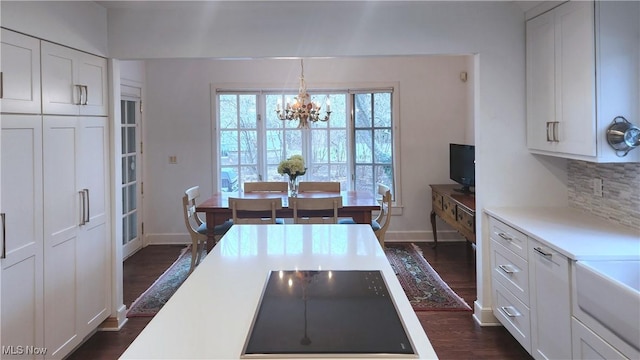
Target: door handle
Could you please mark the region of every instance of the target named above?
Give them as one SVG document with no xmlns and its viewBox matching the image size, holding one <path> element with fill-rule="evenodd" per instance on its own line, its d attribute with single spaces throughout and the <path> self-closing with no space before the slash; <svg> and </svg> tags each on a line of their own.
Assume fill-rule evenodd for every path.
<svg viewBox="0 0 640 360">
<path fill-rule="evenodd" d="M 509 274 L 513 274 L 515 272 L 510 266 L 506 265 L 498 265 L 498 266 L 504 273 Z"/>
<path fill-rule="evenodd" d="M 90 197 L 89 190 L 90 189 L 86 188 L 82 190 L 86 193 L 86 223 L 89 223 L 90 221 Z"/>
<path fill-rule="evenodd" d="M 84 103 L 83 101 L 82 105 L 88 105 L 88 86 L 86 85 L 82 85 L 82 87 L 84 90 Z"/>
<path fill-rule="evenodd" d="M 552 257 L 552 253 L 551 252 L 547 252 L 540 247 L 535 247 L 534 250 L 538 253 L 547 258 L 551 258 Z"/>
<path fill-rule="evenodd" d="M 86 198 L 84 190 L 80 190 L 79 192 L 80 196 L 81 210 L 81 217 L 80 224 L 81 226 L 86 224 L 86 219 L 85 215 L 86 209 L 85 211 L 86 203 Z"/>
<path fill-rule="evenodd" d="M 511 306 L 503 306 L 499 309 L 509 317 L 516 317 L 521 316 L 521 314 Z"/>
<path fill-rule="evenodd" d="M 513 239 L 504 233 L 503 232 L 499 232 L 501 233 L 498 233 L 498 236 L 505 240 L 510 242 L 514 240 Z"/>
<path fill-rule="evenodd" d="M 0 259 L 5 259 L 6 257 L 6 217 L 5 213 L 0 213 L 0 217 L 2 224 L 2 249 L 0 255 Z"/>
</svg>

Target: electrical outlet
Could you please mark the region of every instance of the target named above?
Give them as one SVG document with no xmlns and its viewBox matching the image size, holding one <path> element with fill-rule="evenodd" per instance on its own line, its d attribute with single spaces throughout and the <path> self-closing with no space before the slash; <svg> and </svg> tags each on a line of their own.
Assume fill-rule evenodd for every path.
<svg viewBox="0 0 640 360">
<path fill-rule="evenodd" d="M 169 156 L 169 163 L 172 164 L 177 164 L 177 156 L 173 155 L 174 156 Z"/>
<path fill-rule="evenodd" d="M 594 178 L 593 181 L 593 195 L 598 197 L 602 197 L 603 195 L 603 183 L 602 179 L 598 178 Z"/>
</svg>

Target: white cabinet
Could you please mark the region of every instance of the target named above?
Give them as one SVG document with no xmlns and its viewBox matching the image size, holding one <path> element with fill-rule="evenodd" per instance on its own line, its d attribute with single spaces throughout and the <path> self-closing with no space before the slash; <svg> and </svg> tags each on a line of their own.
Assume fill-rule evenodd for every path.
<svg viewBox="0 0 640 360">
<path fill-rule="evenodd" d="M 542 244 L 534 239 L 529 238 L 529 261 L 531 321 L 531 353 L 535 359 L 568 359 L 572 358 L 571 345 L 571 297 L 569 262 L 568 258 L 551 248 Z"/>
<path fill-rule="evenodd" d="M 569 1 L 526 22 L 527 143 L 531 152 L 548 155 L 598 162 L 640 161 L 640 151 L 633 151 L 623 158 L 618 157 L 606 140 L 606 130 L 615 116 L 622 116 L 636 124 L 640 123 L 638 105 L 640 70 L 639 56 L 640 52 L 640 2 L 611 2 Z"/>
<path fill-rule="evenodd" d="M 549 247 L 542 244 L 536 239 L 528 236 L 511 225 L 489 217 L 490 236 L 493 312 L 496 317 L 523 347 L 536 359 L 568 359 L 572 358 L 571 347 L 571 295 L 569 265 L 568 258 Z"/>
<path fill-rule="evenodd" d="M 18 352 L 17 346 L 43 347 L 44 320 L 43 315 L 43 237 L 42 214 L 43 210 L 42 195 L 42 119 L 40 115 L 11 115 L 3 114 L 1 136 L 1 191 L 2 195 L 1 210 L 5 215 L 4 234 L 0 275 L 2 277 L 0 322 L 3 346 L 14 345 L 13 351 Z M 8 353 L 3 353 L 3 358 L 11 358 Z M 27 358 L 22 355 L 15 358 Z"/>
<path fill-rule="evenodd" d="M 100 117 L 45 116 L 43 136 L 44 168 L 44 218 L 45 260 L 44 267 L 45 325 L 45 344 L 53 358 L 66 355 L 109 315 L 110 263 L 111 259 L 108 238 L 108 142 L 107 119 Z"/>
<path fill-rule="evenodd" d="M 42 91 L 43 113 L 48 114 L 73 115 L 107 115 L 108 95 L 107 61 L 103 58 L 47 42 L 43 40 L 41 45 L 42 61 Z"/>
<path fill-rule="evenodd" d="M 494 315 L 510 332 L 527 351 L 531 353 L 531 323 L 529 301 L 529 273 L 527 256 L 527 237 L 517 230 L 491 217 L 489 221 L 491 244 L 491 267 L 493 304 L 492 306 Z"/>
<path fill-rule="evenodd" d="M 40 72 L 40 40 L 5 29 L 0 29 L 1 46 L 0 51 L 0 110 L 4 113 L 24 113 L 37 114 L 41 113 Z"/>
<path fill-rule="evenodd" d="M 629 359 L 621 353 L 586 326 L 576 319 L 572 317 L 572 334 L 573 344 L 572 346 L 574 359 L 589 359 L 594 360 L 598 359 L 607 360 Z"/>
</svg>

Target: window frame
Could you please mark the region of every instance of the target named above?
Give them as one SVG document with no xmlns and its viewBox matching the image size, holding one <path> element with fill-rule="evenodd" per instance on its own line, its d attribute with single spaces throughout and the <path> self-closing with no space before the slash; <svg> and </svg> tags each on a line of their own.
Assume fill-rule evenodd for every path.
<svg viewBox="0 0 640 360">
<path fill-rule="evenodd" d="M 337 93 L 346 94 L 346 107 L 347 117 L 346 121 L 347 145 L 349 149 L 353 149 L 355 132 L 355 115 L 354 104 L 351 98 L 354 94 L 391 92 L 391 119 L 393 182 L 393 214 L 402 214 L 402 197 L 400 153 L 400 118 L 399 85 L 396 81 L 371 84 L 355 84 L 351 86 L 321 86 L 306 90 L 311 95 L 318 94 Z M 258 145 L 259 149 L 265 149 L 266 125 L 265 115 L 270 111 L 276 110 L 266 108 L 266 95 L 280 95 L 297 94 L 298 90 L 290 88 L 280 89 L 275 86 L 230 84 L 211 84 L 211 107 L 212 135 L 214 140 L 212 145 L 213 161 L 212 168 L 213 192 L 219 191 L 221 185 L 220 181 L 220 129 L 219 124 L 220 120 L 218 111 L 220 94 L 252 94 L 257 96 L 256 106 L 258 129 L 257 127 Z M 261 151 L 258 159 L 259 175 L 261 179 L 265 179 L 267 168 L 267 151 Z M 355 166 L 354 155 L 350 153 L 347 160 L 347 166 L 351 174 L 349 181 L 349 190 L 355 186 Z M 307 151 L 310 146 L 306 140 L 307 136 L 303 136 L 303 147 Z M 371 129 L 375 128 L 373 122 Z M 309 125 L 312 129 L 314 124 Z"/>
</svg>

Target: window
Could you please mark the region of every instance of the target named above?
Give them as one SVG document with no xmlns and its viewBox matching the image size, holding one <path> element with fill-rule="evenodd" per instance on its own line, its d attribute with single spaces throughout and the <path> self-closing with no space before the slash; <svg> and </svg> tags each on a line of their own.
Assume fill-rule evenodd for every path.
<svg viewBox="0 0 640 360">
<path fill-rule="evenodd" d="M 323 104 L 328 97 L 331 103 L 332 114 L 329 122 L 319 122 L 311 124 L 309 129 L 299 129 L 297 121 L 281 121 L 274 110 L 278 101 L 284 103 L 296 94 L 284 94 L 260 90 L 250 91 L 217 90 L 216 95 L 218 139 L 219 191 L 237 191 L 246 181 L 287 181 L 284 177 L 277 173 L 277 167 L 280 161 L 295 154 L 301 154 L 306 160 L 307 172 L 301 181 L 338 181 L 345 190 L 362 190 L 377 191 L 376 183 L 383 183 L 395 191 L 394 141 L 393 88 L 380 89 L 335 90 L 318 93 L 310 92 L 312 100 Z"/>
</svg>

